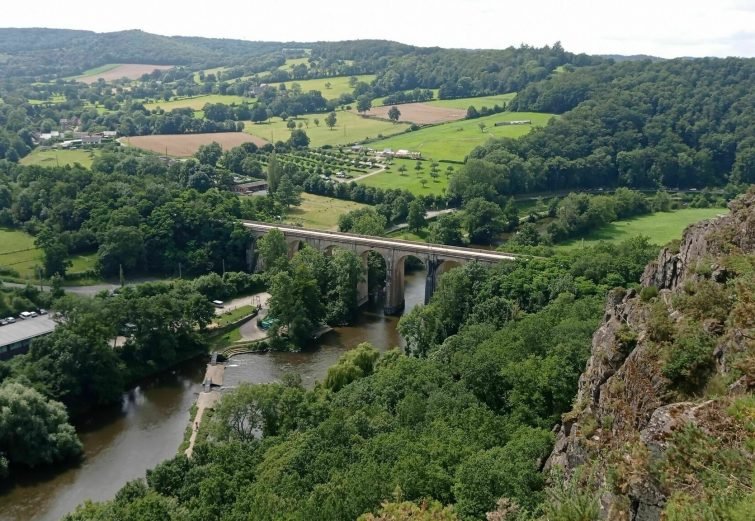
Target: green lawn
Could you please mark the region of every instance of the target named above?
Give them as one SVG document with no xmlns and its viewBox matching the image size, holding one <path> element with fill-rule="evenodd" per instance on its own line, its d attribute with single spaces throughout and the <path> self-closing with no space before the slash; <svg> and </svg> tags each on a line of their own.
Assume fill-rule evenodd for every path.
<svg viewBox="0 0 755 521">
<path fill-rule="evenodd" d="M 166 111 L 182 108 L 190 108 L 196 111 L 200 111 L 206 103 L 222 103 L 227 105 L 236 104 L 240 104 L 244 102 L 253 102 L 254 100 L 240 96 L 232 95 L 205 95 L 169 101 L 159 101 L 143 104 L 147 110 L 153 110 L 160 108 Z"/>
<path fill-rule="evenodd" d="M 250 315 L 253 311 L 254 307 L 250 305 L 244 305 L 246 306 L 241 306 L 227 313 L 220 315 L 216 316 L 215 322 L 219 327 L 223 327 L 235 322 L 246 316 Z"/>
<path fill-rule="evenodd" d="M 341 215 L 353 210 L 367 206 L 364 204 L 311 194 L 303 193 L 301 206 L 292 208 L 286 217 L 285 222 L 291 224 L 300 224 L 307 228 L 311 228 L 331 230 L 337 230 L 338 226 L 338 219 Z"/>
<path fill-rule="evenodd" d="M 331 131 L 324 123 L 327 114 L 312 114 L 300 116 L 296 121 L 308 124 L 303 128 L 311 140 L 310 147 L 314 148 L 326 145 L 343 145 L 358 142 L 368 138 L 377 138 L 379 134 L 388 135 L 402 132 L 409 125 L 400 123 L 394 124 L 388 121 L 366 118 L 348 111 L 337 111 L 337 124 Z M 276 117 L 265 123 L 257 124 L 250 122 L 245 122 L 245 132 L 272 142 L 283 141 L 288 139 L 290 132 L 286 126 L 286 122 Z M 314 119 L 319 119 L 319 126 L 315 126 Z"/>
<path fill-rule="evenodd" d="M 354 90 L 349 84 L 350 76 L 335 77 L 306 80 L 292 80 L 284 83 L 289 90 L 294 82 L 300 85 L 303 92 L 307 92 L 312 90 L 316 90 L 321 92 L 324 98 L 329 99 L 338 98 L 341 94 L 350 93 Z M 369 83 L 375 78 L 375 75 L 361 75 L 356 77 L 361 81 Z M 270 86 L 278 88 L 279 83 L 271 83 Z M 326 83 L 330 83 L 330 89 L 326 88 Z"/>
<path fill-rule="evenodd" d="M 28 278 L 36 278 L 35 267 L 41 263 L 42 251 L 35 246 L 33 237 L 24 231 L 5 228 L 0 228 L 0 268 L 6 268 L 11 269 L 17 272 L 19 277 L 23 279 Z"/>
<path fill-rule="evenodd" d="M 377 150 L 386 148 L 403 149 L 422 152 L 423 158 L 441 159 L 461 161 L 476 147 L 485 143 L 492 138 L 510 137 L 515 138 L 525 135 L 535 126 L 543 126 L 554 116 L 550 114 L 522 112 L 506 112 L 487 117 L 448 123 L 425 128 L 371 143 L 369 146 Z M 531 120 L 533 124 L 494 127 L 495 122 L 508 121 L 512 120 Z M 484 123 L 486 127 L 484 132 L 479 129 L 479 123 Z"/>
<path fill-rule="evenodd" d="M 395 188 L 408 190 L 416 195 L 440 195 L 448 185 L 448 179 L 445 174 L 449 164 L 440 163 L 439 177 L 433 179 L 430 175 L 430 162 L 399 159 L 395 159 L 389 170 L 370 176 L 358 182 L 367 186 L 372 186 L 387 189 Z M 418 174 L 414 167 L 419 163 L 423 168 Z M 406 165 L 407 171 L 402 174 L 399 169 L 401 165 Z M 453 165 L 454 169 L 458 171 L 461 165 Z M 423 187 L 422 180 L 427 181 Z"/>
<path fill-rule="evenodd" d="M 451 108 L 466 109 L 472 106 L 479 110 L 484 106 L 492 109 L 496 104 L 500 106 L 511 101 L 516 95 L 516 93 L 499 94 L 501 95 L 468 98 L 464 98 L 444 100 L 437 100 L 428 102 L 428 104 L 441 107 Z"/>
<path fill-rule="evenodd" d="M 50 167 L 71 165 L 78 163 L 87 168 L 91 167 L 93 159 L 99 153 L 97 149 L 84 150 L 84 149 L 73 150 L 41 149 L 37 148 L 28 155 L 21 159 L 20 164 L 28 166 L 41 166 Z"/>
<path fill-rule="evenodd" d="M 658 245 L 663 245 L 674 239 L 680 239 L 683 231 L 688 225 L 723 214 L 729 213 L 726 208 L 689 208 L 668 212 L 658 212 L 654 214 L 621 221 L 617 221 L 592 232 L 582 239 L 576 239 L 556 245 L 557 249 L 569 250 L 600 241 L 619 242 L 638 235 L 643 235 L 649 237 L 651 242 Z"/>
</svg>

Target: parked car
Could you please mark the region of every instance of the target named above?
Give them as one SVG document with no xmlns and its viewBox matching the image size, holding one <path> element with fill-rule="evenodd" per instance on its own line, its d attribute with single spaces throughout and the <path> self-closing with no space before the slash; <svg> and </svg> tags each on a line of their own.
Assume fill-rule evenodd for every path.
<svg viewBox="0 0 755 521">
<path fill-rule="evenodd" d="M 42 315 L 46 315 L 48 314 L 47 310 L 43 309 L 39 309 L 39 314 Z"/>
<path fill-rule="evenodd" d="M 220 308 L 221 308 L 224 306 L 224 302 L 219 300 L 213 300 L 212 303 L 215 307 Z"/>
<path fill-rule="evenodd" d="M 20 313 L 19 318 L 24 319 L 24 320 L 27 319 L 32 318 L 32 316 L 30 312 L 26 311 Z"/>
<path fill-rule="evenodd" d="M 7 324 L 15 323 L 16 322 L 16 318 L 14 317 L 7 317 L 5 320 Z"/>
</svg>

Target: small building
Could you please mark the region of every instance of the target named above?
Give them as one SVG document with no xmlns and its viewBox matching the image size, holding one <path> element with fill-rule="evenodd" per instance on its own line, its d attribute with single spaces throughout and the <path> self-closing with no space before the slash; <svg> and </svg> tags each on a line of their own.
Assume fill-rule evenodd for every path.
<svg viewBox="0 0 755 521">
<path fill-rule="evenodd" d="M 407 159 L 417 159 L 417 160 L 421 158 L 421 152 L 414 152 L 402 149 L 395 152 L 394 157 L 398 158 Z"/>
<path fill-rule="evenodd" d="M 23 320 L 19 320 L 13 323 L 0 326 L 0 360 L 7 360 L 17 355 L 27 353 L 33 339 L 47 335 L 53 332 L 58 324 L 48 316 L 38 316 Z"/>
<path fill-rule="evenodd" d="M 92 135 L 88 136 L 83 136 L 81 139 L 82 145 L 99 145 L 102 143 L 103 137 L 99 135 Z"/>
<path fill-rule="evenodd" d="M 392 149 L 388 148 L 387 148 L 382 151 L 378 152 L 376 155 L 379 157 L 387 157 L 389 158 L 394 156 L 394 153 Z"/>
<path fill-rule="evenodd" d="M 249 194 L 264 191 L 268 189 L 268 184 L 266 180 L 262 180 L 250 182 L 237 184 L 233 186 L 233 192 L 241 194 Z"/>
</svg>

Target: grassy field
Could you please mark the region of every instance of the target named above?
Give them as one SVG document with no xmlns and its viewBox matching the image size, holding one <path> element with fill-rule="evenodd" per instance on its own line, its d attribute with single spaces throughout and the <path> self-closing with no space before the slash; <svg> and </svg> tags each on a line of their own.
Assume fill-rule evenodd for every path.
<svg viewBox="0 0 755 521">
<path fill-rule="evenodd" d="M 37 148 L 28 155 L 21 159 L 20 164 L 28 166 L 32 165 L 50 167 L 71 165 L 78 163 L 87 168 L 91 167 L 93 159 L 98 153 L 97 149 L 87 150 L 64 150 L 48 149 L 44 150 Z"/>
<path fill-rule="evenodd" d="M 219 327 L 223 327 L 233 323 L 249 315 L 254 311 L 254 307 L 250 305 L 242 306 L 221 315 L 216 315 L 214 322 Z"/>
<path fill-rule="evenodd" d="M 5 228 L 0 228 L 0 267 L 12 269 L 17 272 L 20 278 L 36 278 L 35 267 L 41 263 L 42 251 L 35 246 L 33 237 L 23 231 Z"/>
<path fill-rule="evenodd" d="M 331 130 L 323 123 L 328 114 L 311 114 L 302 116 L 295 121 L 309 124 L 303 128 L 311 140 L 310 147 L 314 148 L 326 145 L 342 145 L 361 141 L 367 138 L 377 138 L 378 134 L 389 135 L 402 132 L 408 125 L 399 123 L 395 125 L 391 122 L 362 117 L 356 114 L 346 111 L 337 111 L 337 125 Z M 250 134 L 272 142 L 283 141 L 287 140 L 290 134 L 285 122 L 279 118 L 272 118 L 269 122 L 260 124 L 246 122 L 244 131 Z M 320 119 L 319 127 L 314 124 L 314 119 Z"/>
<path fill-rule="evenodd" d="M 298 83 L 304 93 L 312 90 L 316 90 L 321 92 L 324 98 L 329 99 L 337 98 L 344 93 L 350 93 L 354 90 L 349 84 L 349 80 L 350 76 L 335 77 L 316 79 L 285 82 L 288 89 L 294 83 Z M 373 75 L 361 75 L 356 77 L 361 81 L 369 83 L 376 77 Z M 280 83 L 272 83 L 269 85 L 277 88 Z M 330 83 L 331 89 L 326 88 L 325 83 Z"/>
<path fill-rule="evenodd" d="M 206 69 L 203 71 L 205 75 L 212 74 L 216 74 L 223 71 L 227 69 L 227 67 L 215 67 L 217 68 Z M 193 78 L 195 83 L 200 84 L 202 84 L 202 82 L 199 78 L 200 72 L 198 71 L 199 72 L 195 72 Z"/>
<path fill-rule="evenodd" d="M 367 186 L 372 186 L 387 189 L 395 188 L 408 190 L 416 195 L 440 195 L 448 185 L 448 179 L 445 173 L 449 165 L 440 163 L 439 178 L 433 179 L 430 175 L 430 161 L 424 161 L 420 162 L 412 160 L 395 159 L 389 170 L 367 177 L 358 182 Z M 419 163 L 423 168 L 418 175 L 414 167 Z M 403 164 L 408 170 L 402 174 L 399 170 Z M 460 165 L 453 165 L 457 171 Z M 422 180 L 427 181 L 423 187 Z"/>
<path fill-rule="evenodd" d="M 619 242 L 638 235 L 648 236 L 653 244 L 663 245 L 674 239 L 681 239 L 682 232 L 688 225 L 729 212 L 724 208 L 690 208 L 668 212 L 659 212 L 654 214 L 621 221 L 617 221 L 592 232 L 582 239 L 575 239 L 555 246 L 559 249 L 566 250 L 578 248 L 600 241 Z"/>
<path fill-rule="evenodd" d="M 301 206 L 292 208 L 285 220 L 286 223 L 293 224 L 300 224 L 307 228 L 311 228 L 331 230 L 337 230 L 338 226 L 338 219 L 341 215 L 353 210 L 367 206 L 364 204 L 311 194 L 303 193 Z"/>
<path fill-rule="evenodd" d="M 449 123 L 430 127 L 371 143 L 370 147 L 380 150 L 385 148 L 404 149 L 422 152 L 423 158 L 441 159 L 461 161 L 476 147 L 485 143 L 492 138 L 509 137 L 516 138 L 527 134 L 534 126 L 544 126 L 553 115 L 538 113 L 519 113 L 507 112 L 482 118 Z M 495 122 L 512 120 L 531 120 L 533 125 L 518 125 L 494 127 Z M 479 127 L 480 122 L 486 124 L 485 132 L 481 131 Z"/>
<path fill-rule="evenodd" d="M 245 101 L 249 102 L 254 100 L 240 96 L 232 95 L 207 95 L 168 101 L 160 101 L 144 104 L 145 108 L 149 110 L 153 110 L 160 108 L 166 111 L 182 108 L 190 108 L 196 111 L 200 111 L 208 103 L 222 103 L 227 105 L 236 104 L 240 104 Z"/>
<path fill-rule="evenodd" d="M 288 58 L 284 64 L 278 68 L 281 70 L 285 70 L 289 71 L 293 69 L 297 65 L 303 64 L 308 66 L 309 61 L 309 57 L 304 57 L 302 58 Z"/>
<path fill-rule="evenodd" d="M 445 100 L 437 100 L 428 102 L 428 104 L 441 107 L 466 109 L 472 106 L 479 110 L 484 106 L 490 108 L 494 107 L 496 104 L 500 106 L 504 103 L 508 103 L 515 97 L 516 93 L 508 93 L 499 95 L 471 98 L 464 98 Z"/>
</svg>

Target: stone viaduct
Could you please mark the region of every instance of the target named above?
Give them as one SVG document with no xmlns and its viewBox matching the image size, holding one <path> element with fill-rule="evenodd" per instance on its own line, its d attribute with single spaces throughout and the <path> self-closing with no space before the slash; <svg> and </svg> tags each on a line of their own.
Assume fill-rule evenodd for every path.
<svg viewBox="0 0 755 521">
<path fill-rule="evenodd" d="M 366 272 L 368 252 L 373 251 L 381 255 L 386 263 L 386 291 L 385 310 L 386 314 L 398 314 L 404 309 L 404 266 L 406 258 L 410 256 L 416 257 L 424 263 L 426 270 L 425 303 L 429 301 L 435 290 L 439 276 L 452 267 L 473 261 L 491 265 L 504 261 L 516 260 L 517 255 L 493 251 L 424 243 L 330 231 L 315 230 L 285 225 L 274 225 L 244 220 L 243 224 L 255 238 L 249 252 L 249 264 L 252 269 L 257 268 L 255 245 L 257 239 L 263 236 L 272 229 L 279 229 L 285 236 L 291 256 L 305 244 L 327 253 L 332 248 L 340 248 L 354 251 L 361 259 Z M 359 284 L 358 293 L 359 305 L 364 304 L 368 299 L 368 284 L 366 280 Z"/>
</svg>

